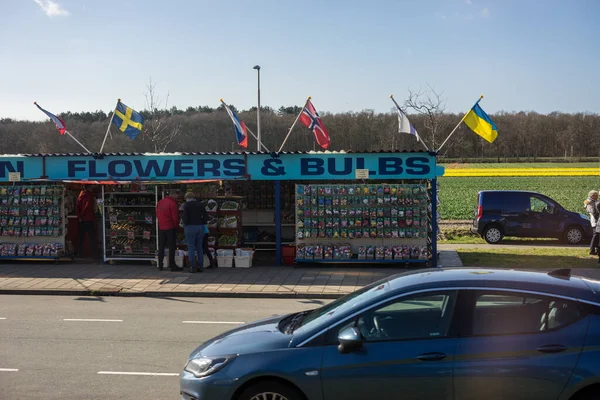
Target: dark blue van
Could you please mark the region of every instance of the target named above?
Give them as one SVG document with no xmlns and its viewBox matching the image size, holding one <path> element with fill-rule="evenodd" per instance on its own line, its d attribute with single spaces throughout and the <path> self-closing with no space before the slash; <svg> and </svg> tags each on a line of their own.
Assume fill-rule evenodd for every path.
<svg viewBox="0 0 600 400">
<path fill-rule="evenodd" d="M 540 193 L 525 191 L 498 191 L 480 191 L 477 196 L 477 206 L 471 231 L 482 236 L 487 243 L 494 244 L 499 243 L 504 236 L 542 238 L 554 238 L 561 239 L 570 244 L 579 244 L 592 235 L 592 230 L 589 218 L 586 214 L 572 212 L 565 209 L 555 201 Z"/>
</svg>

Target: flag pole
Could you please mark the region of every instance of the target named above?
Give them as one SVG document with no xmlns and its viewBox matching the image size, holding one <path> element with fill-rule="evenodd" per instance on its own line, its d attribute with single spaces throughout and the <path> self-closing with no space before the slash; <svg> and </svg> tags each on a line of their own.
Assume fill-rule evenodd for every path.
<svg viewBox="0 0 600 400">
<path fill-rule="evenodd" d="M 479 103 L 483 97 L 483 95 L 480 95 L 480 97 L 476 102 L 472 108 L 466 113 L 465 114 L 456 126 L 451 132 L 446 139 L 438 149 L 437 152 L 441 151 L 442 148 L 445 144 L 450 138 L 453 134 L 459 127 L 473 107 Z"/>
<path fill-rule="evenodd" d="M 65 130 L 65 133 L 70 137 L 86 151 L 90 154 L 91 154 L 91 151 L 90 151 L 78 140 L 67 130 Z"/>
<path fill-rule="evenodd" d="M 415 129 L 415 134 L 419 142 L 421 142 L 427 151 L 431 151 L 419 135 L 418 132 L 417 133 Z M 400 107 L 396 101 L 393 97 L 393 95 L 390 95 L 391 100 L 393 101 L 398 111 L 403 113 Z"/>
<path fill-rule="evenodd" d="M 300 112 L 296 118 L 294 122 L 290 128 L 278 152 L 281 152 L 293 129 L 303 112 L 308 102 L 310 101 L 311 97 L 312 96 L 309 96 L 306 101 Z"/>
<path fill-rule="evenodd" d="M 246 126 L 247 131 L 258 141 L 258 137 Z M 270 152 L 262 142 L 260 144 L 262 148 L 264 148 L 266 152 Z M 223 105 L 227 106 L 227 104 L 223 101 L 222 97 L 220 100 Z"/>
<path fill-rule="evenodd" d="M 110 132 L 110 128 L 115 114 L 116 106 L 115 107 L 111 115 L 106 133 L 100 150 L 99 153 L 102 153 L 103 149 L 104 149 L 105 143 Z M 121 101 L 119 97 L 117 104 L 117 107 L 120 102 Z"/>
</svg>

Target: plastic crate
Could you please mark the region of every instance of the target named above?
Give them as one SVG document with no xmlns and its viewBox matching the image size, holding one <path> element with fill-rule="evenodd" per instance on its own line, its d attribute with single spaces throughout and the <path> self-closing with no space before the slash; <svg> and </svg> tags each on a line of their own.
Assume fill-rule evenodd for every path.
<svg viewBox="0 0 600 400">
<path fill-rule="evenodd" d="M 221 268 L 232 268 L 233 266 L 233 261 L 234 257 L 232 256 L 217 256 L 218 267 Z"/>
<path fill-rule="evenodd" d="M 252 256 L 235 256 L 235 267 L 238 268 L 250 268 L 252 265 Z"/>
</svg>

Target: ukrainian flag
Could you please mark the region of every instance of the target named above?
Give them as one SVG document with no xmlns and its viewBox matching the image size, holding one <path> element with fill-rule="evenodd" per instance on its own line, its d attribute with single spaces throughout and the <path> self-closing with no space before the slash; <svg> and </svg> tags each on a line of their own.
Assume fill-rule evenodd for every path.
<svg viewBox="0 0 600 400">
<path fill-rule="evenodd" d="M 120 101 L 118 101 L 112 121 L 115 126 L 132 140 L 134 140 L 143 129 L 144 119 L 142 115 L 124 104 Z"/>
<path fill-rule="evenodd" d="M 486 140 L 491 143 L 497 138 L 498 134 L 497 128 L 495 124 L 479 105 L 478 101 L 466 115 L 465 114 L 464 121 L 467 126 L 477 134 Z"/>
</svg>

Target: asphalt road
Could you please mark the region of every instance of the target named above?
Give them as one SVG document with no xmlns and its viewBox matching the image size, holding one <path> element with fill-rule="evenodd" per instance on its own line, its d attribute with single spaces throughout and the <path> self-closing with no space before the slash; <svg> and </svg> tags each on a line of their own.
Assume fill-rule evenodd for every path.
<svg viewBox="0 0 600 400">
<path fill-rule="evenodd" d="M 160 298 L 16 296 L 0 295 L 0 399 L 87 399 L 155 399 L 159 400 L 179 399 L 178 376 L 192 350 L 203 341 L 240 324 L 265 317 L 317 307 L 327 301 L 315 300 L 230 299 L 194 298 Z"/>
</svg>

